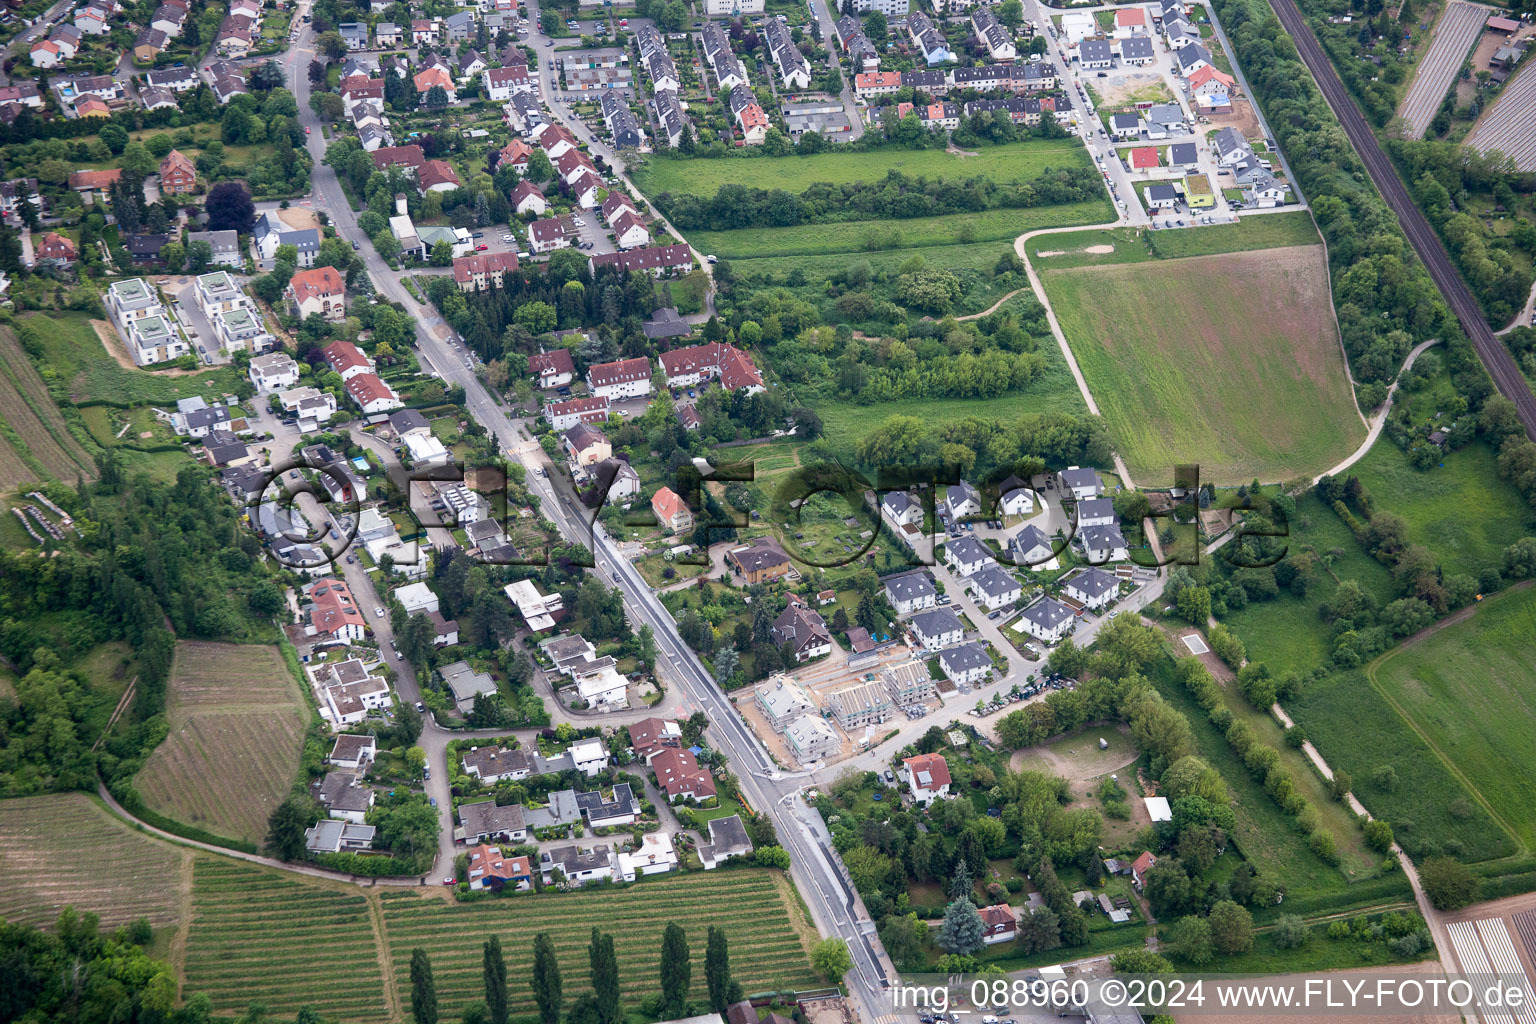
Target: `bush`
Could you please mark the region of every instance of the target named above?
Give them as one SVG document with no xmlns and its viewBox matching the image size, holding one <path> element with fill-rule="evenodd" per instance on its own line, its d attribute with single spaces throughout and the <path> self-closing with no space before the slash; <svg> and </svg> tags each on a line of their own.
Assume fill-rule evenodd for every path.
<svg viewBox="0 0 1536 1024">
<path fill-rule="evenodd" d="M 1273 931 L 1275 946 L 1280 949 L 1287 950 L 1298 948 L 1307 942 L 1309 930 L 1301 918 L 1295 915 L 1287 914 L 1277 919 Z"/>
</svg>

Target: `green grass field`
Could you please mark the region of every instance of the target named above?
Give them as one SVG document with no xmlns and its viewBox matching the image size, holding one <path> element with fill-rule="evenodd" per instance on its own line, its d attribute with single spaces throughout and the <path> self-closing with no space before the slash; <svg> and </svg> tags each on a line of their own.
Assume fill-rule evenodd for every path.
<svg viewBox="0 0 1536 1024">
<path fill-rule="evenodd" d="M 1167 261 L 1043 271 L 1040 277 L 1088 384 L 1132 473 L 1143 479 L 1164 479 L 1177 463 L 1199 463 L 1203 479 L 1228 485 L 1254 478 L 1271 481 L 1325 469 L 1354 449 L 1365 436 L 1365 427 L 1355 409 L 1332 312 L 1322 248 L 1294 246 Z"/>
<path fill-rule="evenodd" d="M 1399 515 L 1408 525 L 1410 539 L 1434 552 L 1446 574 L 1467 573 L 1474 575 L 1483 567 L 1500 565 L 1503 548 L 1533 531 L 1531 510 L 1516 490 L 1498 476 L 1495 454 L 1481 442 L 1444 455 L 1443 466 L 1424 472 L 1413 469 L 1402 450 L 1392 443 L 1378 443 L 1351 470 L 1373 495 L 1378 508 Z"/>
<path fill-rule="evenodd" d="M 710 197 L 726 184 L 740 184 L 752 187 L 776 187 L 798 192 L 819 181 L 836 184 L 878 181 L 893 169 L 910 176 L 957 179 L 983 175 L 1004 182 L 1036 178 L 1044 169 L 1086 165 L 1088 158 L 1083 146 L 1078 140 L 1032 140 L 1000 146 L 982 147 L 975 156 L 961 157 L 942 150 L 912 150 L 886 149 L 863 152 L 826 152 L 810 156 L 790 156 L 775 158 L 677 159 L 652 159 L 632 175 L 637 186 L 649 195 L 672 191 Z"/>
<path fill-rule="evenodd" d="M 690 242 L 702 251 L 733 260 L 783 256 L 800 256 L 835 253 L 866 253 L 936 246 L 969 245 L 980 242 L 1014 239 L 1020 234 L 1041 228 L 1087 223 L 1109 218 L 1108 200 L 1091 201 L 1024 208 L 1010 208 L 935 217 L 872 220 L 747 229 L 717 232 L 699 231 L 690 233 Z"/>
<path fill-rule="evenodd" d="M 1250 661 L 1266 663 L 1277 675 L 1294 669 L 1304 674 L 1327 660 L 1330 651 L 1328 626 L 1319 617 L 1319 608 L 1329 601 L 1337 588 L 1336 580 L 1353 579 L 1383 606 L 1395 597 L 1387 568 L 1367 555 L 1341 520 L 1312 493 L 1299 501 L 1295 520 L 1289 524 L 1288 555 L 1311 553 L 1322 563 L 1305 598 L 1298 598 L 1286 590 L 1272 600 L 1251 602 L 1242 609 L 1229 611 L 1222 619 L 1244 641 Z"/>
<path fill-rule="evenodd" d="M 1028 389 L 996 398 L 977 400 L 937 400 L 904 402 L 897 406 L 887 404 L 861 405 L 832 401 L 812 403 L 823 421 L 824 435 L 841 450 L 850 450 L 868 433 L 890 416 L 896 414 L 918 417 L 933 426 L 974 418 L 1008 423 L 1018 416 L 1046 412 L 1086 413 L 1086 407 L 1057 344 L 1051 338 L 1042 341 L 1037 351 L 1045 360 L 1045 369 Z"/>
<path fill-rule="evenodd" d="M 1251 250 L 1317 244 L 1319 236 L 1309 214 L 1305 210 L 1247 217 L 1235 224 L 1171 230 L 1145 231 L 1127 228 L 1099 229 L 1057 233 L 1036 237 L 1026 243 L 1028 255 L 1038 270 L 1107 265 Z M 1087 249 L 1111 246 L 1108 252 L 1086 252 Z"/>
<path fill-rule="evenodd" d="M 1536 760 L 1524 755 L 1536 730 L 1536 665 L 1530 656 L 1536 648 L 1536 592 L 1527 587 L 1488 597 L 1468 618 L 1455 622 L 1420 640 L 1389 652 L 1365 669 L 1367 677 L 1406 718 L 1446 765 L 1528 849 L 1536 848 L 1536 806 L 1529 797 L 1536 785 Z"/>
<path fill-rule="evenodd" d="M 132 404 L 172 405 L 177 399 L 196 395 L 211 398 L 234 392 L 242 375 L 231 366 L 190 374 L 177 375 L 125 368 L 117 363 L 104 347 L 92 328 L 89 317 L 83 313 L 60 312 L 51 314 L 31 314 L 23 319 L 36 327 L 44 349 L 42 363 L 44 379 L 65 399 L 76 402 L 93 399 Z"/>
<path fill-rule="evenodd" d="M 1399 844 L 1413 857 L 1447 851 L 1470 863 L 1509 856 L 1517 851 L 1516 843 L 1488 814 L 1428 746 L 1391 707 L 1361 671 L 1339 672 L 1308 687 L 1301 696 L 1287 703 L 1287 711 L 1302 727 L 1332 768 L 1345 770 L 1353 777 L 1355 794 L 1373 814 L 1392 823 Z M 1373 781 L 1377 770 L 1390 766 L 1398 782 L 1387 790 Z"/>
<path fill-rule="evenodd" d="M 1237 825 L 1232 837 L 1244 856 L 1265 876 L 1286 882 L 1288 895 L 1341 892 L 1350 882 L 1343 872 L 1319 859 L 1306 845 L 1306 838 L 1249 773 L 1225 739 L 1173 675 L 1173 661 L 1165 659 L 1153 666 L 1148 676 L 1167 701 L 1189 719 L 1199 754 L 1225 779 L 1232 797 Z"/>
</svg>

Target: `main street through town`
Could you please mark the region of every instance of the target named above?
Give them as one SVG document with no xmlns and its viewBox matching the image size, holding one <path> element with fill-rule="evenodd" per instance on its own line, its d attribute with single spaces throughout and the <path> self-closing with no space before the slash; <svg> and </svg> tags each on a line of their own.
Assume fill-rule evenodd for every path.
<svg viewBox="0 0 1536 1024">
<path fill-rule="evenodd" d="M 591 531 L 581 513 L 569 508 L 538 469 L 543 452 L 482 385 L 467 354 L 444 323 L 405 289 L 401 276 L 374 251 L 331 168 L 323 164 L 325 141 L 319 121 L 309 107 L 308 63 L 313 56 L 313 32 L 302 20 L 309 6 L 302 3 L 297 13 L 304 27 L 286 59 L 286 67 L 315 162 L 312 178 L 315 208 L 325 211 L 341 236 L 356 243 L 379 295 L 401 304 L 417 322 L 418 351 L 423 362 L 448 383 L 464 387 L 466 410 L 497 439 L 505 453 L 522 461 L 545 511 L 567 539 L 592 546 L 598 571 L 622 589 L 634 626 L 650 625 L 659 651 L 658 675 L 667 687 L 678 687 L 710 717 L 709 740 L 734 766 L 746 803 L 772 820 L 780 841 L 791 856 L 790 873 L 821 933 L 846 937 L 855 966 L 845 979 L 857 1014 L 868 1023 L 882 1017 L 881 992 L 894 974 L 874 935 L 874 926 L 834 859 L 826 834 L 798 793 L 803 781 L 783 778 L 703 666 L 678 635 L 674 620 L 601 530 Z M 451 804 L 444 757 L 447 740 L 458 736 L 429 722 L 421 738 L 437 771 L 426 786 L 442 813 L 443 835 L 437 872 L 450 871 L 454 854 Z M 365 572 L 350 572 L 348 582 L 361 589 L 360 603 L 380 605 L 378 595 Z M 399 696 L 408 702 L 420 698 L 409 668 L 397 660 Z M 392 636 L 387 617 L 372 619 L 382 649 L 387 649 Z"/>
</svg>

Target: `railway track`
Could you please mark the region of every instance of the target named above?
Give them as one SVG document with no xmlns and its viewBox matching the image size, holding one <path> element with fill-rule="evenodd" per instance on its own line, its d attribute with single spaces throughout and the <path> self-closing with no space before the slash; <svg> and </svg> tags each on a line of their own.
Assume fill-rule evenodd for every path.
<svg viewBox="0 0 1536 1024">
<path fill-rule="evenodd" d="M 1330 62 L 1293 0 L 1268 0 L 1282 25 L 1292 37 L 1299 53 L 1387 204 L 1397 215 L 1403 230 L 1462 326 L 1498 391 L 1512 401 L 1528 436 L 1536 440 L 1536 399 L 1510 353 L 1492 332 L 1471 293 L 1459 275 L 1439 239 L 1416 206 Z"/>
</svg>

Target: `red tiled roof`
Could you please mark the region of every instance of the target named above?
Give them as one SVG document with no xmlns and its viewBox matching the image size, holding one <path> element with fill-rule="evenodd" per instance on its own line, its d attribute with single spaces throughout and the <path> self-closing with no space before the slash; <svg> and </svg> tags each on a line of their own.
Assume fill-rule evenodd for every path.
<svg viewBox="0 0 1536 1024">
<path fill-rule="evenodd" d="M 980 908 L 978 912 L 988 932 L 996 935 L 999 930 L 1014 930 L 1017 926 L 1017 920 L 1014 915 L 1013 909 L 1007 904 L 999 904 Z"/>
<path fill-rule="evenodd" d="M 529 364 L 531 372 L 538 375 L 548 372 L 552 374 L 574 374 L 574 368 L 571 356 L 570 350 L 563 348 L 557 348 L 548 352 L 533 355 L 529 357 Z"/>
<path fill-rule="evenodd" d="M 324 347 L 322 351 L 329 366 L 338 373 L 342 373 L 351 368 L 372 369 L 368 359 L 354 343 L 341 339 Z"/>
<path fill-rule="evenodd" d="M 674 350 L 661 354 L 659 358 L 664 371 L 669 378 L 704 372 L 714 373 L 720 377 L 722 385 L 728 390 L 746 387 L 762 387 L 762 377 L 746 354 L 733 346 L 718 341 Z"/>
<path fill-rule="evenodd" d="M 445 161 L 433 159 L 425 161 L 418 172 L 418 179 L 423 189 L 440 184 L 450 184 L 456 186 L 461 184 L 451 166 Z"/>
<path fill-rule="evenodd" d="M 667 748 L 658 753 L 650 764 L 656 774 L 659 787 L 671 798 L 686 794 L 700 800 L 716 795 L 716 786 L 712 775 L 706 770 L 700 768 L 696 759 L 690 751 L 678 748 Z"/>
<path fill-rule="evenodd" d="M 587 375 L 590 385 L 595 388 L 610 385 L 647 379 L 651 376 L 650 360 L 646 357 L 633 358 L 590 366 Z"/>
<path fill-rule="evenodd" d="M 664 486 L 652 498 L 652 509 L 659 518 L 669 523 L 680 513 L 688 508 L 679 495 L 668 487 Z"/>
<path fill-rule="evenodd" d="M 325 298 L 344 294 L 345 288 L 344 280 L 335 268 L 328 266 L 322 266 L 296 272 L 290 280 L 290 287 L 297 303 L 302 304 L 307 298 Z"/>
<path fill-rule="evenodd" d="M 501 272 L 514 271 L 519 267 L 517 254 L 509 252 L 496 254 L 488 253 L 456 258 L 452 261 L 455 280 L 461 283 L 469 282 L 476 276 L 482 275 L 491 276 Z"/>
<path fill-rule="evenodd" d="M 533 151 L 532 147 L 520 138 L 514 138 L 509 144 L 498 151 L 498 167 L 502 164 L 518 165 L 526 164 Z M 531 182 L 519 182 L 519 187 L 526 185 L 533 187 Z M 519 192 L 513 191 L 514 201 Z"/>
<path fill-rule="evenodd" d="M 545 408 L 546 416 L 551 419 L 567 415 L 576 415 L 585 421 L 591 421 L 607 418 L 610 405 L 608 399 L 601 397 L 588 397 L 550 403 Z"/>
<path fill-rule="evenodd" d="M 120 168 L 111 170 L 88 170 L 72 172 L 69 178 L 69 184 L 72 189 L 105 189 L 120 178 L 123 172 Z"/>
<path fill-rule="evenodd" d="M 319 632 L 333 637 L 348 625 L 366 626 L 366 621 L 357 607 L 349 587 L 344 580 L 331 578 L 319 581 L 310 591 L 309 596 L 314 608 L 310 621 Z"/>
<path fill-rule="evenodd" d="M 1133 871 L 1139 876 L 1143 876 L 1157 863 L 1157 859 L 1150 851 L 1144 851 L 1132 864 Z"/>
<path fill-rule="evenodd" d="M 1159 166 L 1159 159 L 1158 150 L 1154 147 L 1139 147 L 1131 151 L 1131 162 L 1133 169 L 1155 168 Z"/>
<path fill-rule="evenodd" d="M 377 169 L 384 170 L 393 165 L 415 169 L 421 167 L 425 160 L 424 154 L 419 144 L 391 147 L 382 147 L 370 154 Z"/>
<path fill-rule="evenodd" d="M 518 184 L 511 194 L 511 202 L 514 208 L 526 199 L 535 196 L 542 200 L 546 199 L 541 190 L 531 182 L 524 180 Z"/>
<path fill-rule="evenodd" d="M 651 751 L 678 745 L 679 741 L 675 737 L 670 740 L 665 738 L 666 721 L 658 717 L 650 717 L 628 726 L 631 744 L 637 756 L 644 758 Z"/>
<path fill-rule="evenodd" d="M 371 373 L 362 373 L 354 376 L 345 383 L 346 390 L 362 407 L 379 400 L 397 400 L 398 396 L 381 378 Z"/>
<path fill-rule="evenodd" d="M 690 267 L 693 262 L 692 252 L 687 245 L 680 243 L 668 246 L 635 249 L 624 252 L 595 254 L 591 258 L 592 267 L 612 267 L 622 270 L 650 270 L 660 268 L 675 268 Z"/>
<path fill-rule="evenodd" d="M 925 754 L 905 759 L 904 765 L 908 770 L 913 781 L 913 788 L 936 791 L 952 782 L 947 762 L 941 754 Z M 923 773 L 927 773 L 930 778 L 929 784 L 923 786 L 918 777 Z"/>
</svg>

